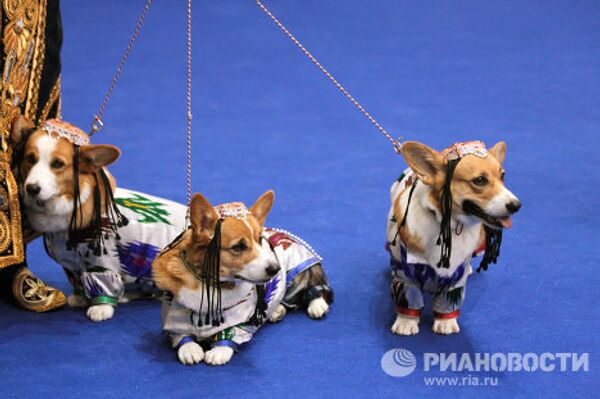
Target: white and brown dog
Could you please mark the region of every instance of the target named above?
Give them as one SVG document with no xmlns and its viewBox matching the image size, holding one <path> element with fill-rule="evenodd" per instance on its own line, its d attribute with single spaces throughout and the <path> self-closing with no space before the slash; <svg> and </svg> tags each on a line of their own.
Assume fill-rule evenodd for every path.
<svg viewBox="0 0 600 399">
<path fill-rule="evenodd" d="M 466 282 L 471 270 L 471 257 L 486 245 L 482 268 L 487 268 L 488 263 L 494 263 L 498 255 L 502 229 L 512 227 L 511 215 L 519 210 L 521 203 L 504 185 L 504 171 L 502 164 L 505 158 L 506 144 L 500 141 L 488 151 L 482 142 L 457 143 L 441 153 L 417 142 L 406 142 L 402 148 L 402 153 L 409 167 L 391 187 L 392 206 L 389 213 L 387 231 L 387 248 L 390 252 L 392 269 L 392 294 L 396 305 L 397 317 L 391 329 L 394 334 L 411 335 L 418 333 L 420 316 L 424 305 L 423 294 L 427 292 L 433 295 L 434 324 L 433 331 L 440 334 L 450 334 L 460 332 L 457 318 L 464 299 Z"/>
<path fill-rule="evenodd" d="M 87 316 L 95 322 L 112 318 L 117 304 L 139 296 L 151 296 L 157 291 L 152 282 L 151 263 L 160 250 L 184 230 L 186 206 L 148 195 L 115 187 L 115 181 L 105 168 L 119 157 L 120 151 L 112 145 L 91 145 L 85 132 L 61 120 L 48 120 L 38 130 L 25 118 L 21 117 L 13 123 L 11 137 L 18 149 L 19 170 L 25 214 L 32 227 L 43 234 L 47 253 L 66 270 L 75 291 L 68 299 L 69 306 L 87 307 Z"/>
<path fill-rule="evenodd" d="M 267 320 L 274 322 L 281 320 L 289 308 L 304 307 L 311 318 L 318 319 L 328 312 L 333 295 L 321 265 L 321 259 L 304 241 L 286 231 L 263 227 L 275 197 L 271 190 L 263 194 L 249 209 L 241 202 L 224 204 L 214 207 L 200 193 L 194 196 L 190 207 L 191 227 L 171 245 L 154 261 L 153 272 L 156 285 L 167 293 L 163 302 L 163 330 L 168 334 L 181 362 L 185 364 L 195 364 L 203 361 L 212 365 L 220 365 L 228 362 L 239 345 L 248 342 L 257 329 Z"/>
<path fill-rule="evenodd" d="M 173 243 L 154 268 L 159 287 L 172 293 L 165 330 L 172 332 L 181 362 L 189 364 L 202 360 L 195 342 L 187 342 L 192 336 L 199 343 L 207 330 L 197 317 L 195 329 L 186 325 L 179 334 L 181 312 L 189 314 L 189 307 L 198 311 L 196 294 L 201 287 L 220 285 L 220 280 L 203 282 L 202 277 L 211 275 L 208 271 L 198 270 L 201 275 L 193 275 L 194 267 L 204 256 L 206 240 L 215 235 L 215 224 L 220 218 L 220 272 L 224 280 L 218 308 L 221 328 L 214 327 L 213 335 L 226 330 L 232 341 L 222 340 L 215 342 L 215 350 L 208 353 L 205 362 L 211 364 L 223 364 L 231 358 L 230 347 L 249 340 L 248 334 L 264 320 L 278 321 L 285 315 L 286 307 L 304 306 L 311 318 L 322 318 L 328 311 L 333 295 L 320 264 L 320 258 L 301 239 L 281 230 L 262 228 L 274 198 L 273 193 L 268 191 L 249 211 L 241 204 L 231 204 L 213 208 L 200 195 L 195 195 L 191 210 L 192 229 L 186 230 L 185 222 L 187 210 L 185 205 L 133 191 L 115 187 L 115 181 L 105 168 L 120 156 L 119 148 L 109 145 L 92 145 L 83 131 L 61 120 L 48 120 L 38 130 L 23 117 L 13 123 L 11 138 L 17 148 L 18 169 L 23 183 L 24 212 L 33 228 L 43 234 L 47 253 L 65 269 L 74 287 L 74 294 L 69 297 L 69 305 L 87 307 L 87 316 L 94 321 L 103 321 L 113 317 L 117 304 L 139 296 L 151 296 L 158 293 L 152 273 L 152 263 L 162 249 Z M 217 312 L 211 297 L 204 305 Z M 244 321 L 252 325 L 245 328 Z"/>
</svg>

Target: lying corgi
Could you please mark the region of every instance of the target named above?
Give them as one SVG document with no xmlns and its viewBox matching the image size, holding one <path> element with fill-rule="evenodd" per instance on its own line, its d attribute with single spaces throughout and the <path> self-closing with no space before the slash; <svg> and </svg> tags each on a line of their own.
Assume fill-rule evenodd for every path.
<svg viewBox="0 0 600 399">
<path fill-rule="evenodd" d="M 194 195 L 190 209 L 191 226 L 153 262 L 153 274 L 156 285 L 167 293 L 163 302 L 162 322 L 181 363 L 190 365 L 200 363 L 203 359 L 207 364 L 220 365 L 228 362 L 239 345 L 248 342 L 259 327 L 267 320 L 274 322 L 283 319 L 287 308 L 305 307 L 310 317 L 318 319 L 326 314 L 333 299 L 320 259 L 306 243 L 287 232 L 264 227 L 265 220 L 273 204 L 274 196 L 272 191 L 267 191 L 249 209 L 242 203 L 230 203 L 214 207 L 200 194 Z"/>
<path fill-rule="evenodd" d="M 38 130 L 22 116 L 13 124 L 11 138 L 19 147 L 20 162 L 19 171 L 21 176 L 25 215 L 34 229 L 42 233 L 47 253 L 65 269 L 74 287 L 74 294 L 68 298 L 69 305 L 87 307 L 87 317 L 96 322 L 112 318 L 118 303 L 126 301 L 129 296 L 150 296 L 157 291 L 151 277 L 151 262 L 160 251 L 184 230 L 187 206 L 133 191 L 115 188 L 115 181 L 105 168 L 120 156 L 119 148 L 109 145 L 91 145 L 85 132 L 61 120 L 48 120 Z"/>
<path fill-rule="evenodd" d="M 506 144 L 500 141 L 488 151 L 481 141 L 456 144 L 441 153 L 417 142 L 406 142 L 402 148 L 402 153 L 409 167 L 393 185 L 391 189 L 392 206 L 389 212 L 387 231 L 387 248 L 390 252 L 392 269 L 392 293 L 396 306 L 397 317 L 391 329 L 393 333 L 401 335 L 418 334 L 421 311 L 424 306 L 423 292 L 432 293 L 434 317 L 433 332 L 441 334 L 459 333 L 458 317 L 460 308 L 464 300 L 466 282 L 471 270 L 471 258 L 485 242 L 487 246 L 482 267 L 484 268 L 498 256 L 502 229 L 512 227 L 511 215 L 519 210 L 521 203 L 504 185 L 504 172 L 502 165 L 505 158 Z"/>
</svg>

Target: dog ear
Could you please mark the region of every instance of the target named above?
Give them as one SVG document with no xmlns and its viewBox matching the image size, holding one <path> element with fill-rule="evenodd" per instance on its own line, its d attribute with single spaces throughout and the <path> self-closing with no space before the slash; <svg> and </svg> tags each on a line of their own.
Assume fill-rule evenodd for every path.
<svg viewBox="0 0 600 399">
<path fill-rule="evenodd" d="M 274 193 L 271 189 L 262 194 L 259 198 L 250 209 L 251 214 L 254 216 L 261 225 L 264 225 L 267 216 L 272 207 L 274 200 Z"/>
<path fill-rule="evenodd" d="M 81 169 L 90 172 L 94 172 L 103 167 L 110 165 L 118 159 L 120 155 L 120 151 L 117 147 L 110 145 L 83 145 L 79 151 L 79 160 Z"/>
<path fill-rule="evenodd" d="M 444 156 L 440 153 L 423 144 L 416 142 L 407 142 L 402 145 L 402 154 L 410 167 L 421 181 L 427 185 L 434 186 L 443 183 L 444 170 L 444 166 L 446 162 Z"/>
<path fill-rule="evenodd" d="M 190 217 L 193 230 L 195 235 L 202 236 L 204 235 L 211 236 L 219 217 L 214 208 L 204 196 L 199 193 L 195 193 L 190 204 Z"/>
<path fill-rule="evenodd" d="M 504 162 L 506 153 L 506 149 L 507 147 L 505 142 L 501 141 L 497 143 L 488 151 L 488 152 L 496 158 L 499 162 L 501 164 Z"/>
<path fill-rule="evenodd" d="M 33 123 L 23 115 L 19 115 L 13 119 L 11 129 L 11 133 L 10 137 L 13 148 L 15 148 L 22 144 L 33 132 L 36 129 Z"/>
</svg>

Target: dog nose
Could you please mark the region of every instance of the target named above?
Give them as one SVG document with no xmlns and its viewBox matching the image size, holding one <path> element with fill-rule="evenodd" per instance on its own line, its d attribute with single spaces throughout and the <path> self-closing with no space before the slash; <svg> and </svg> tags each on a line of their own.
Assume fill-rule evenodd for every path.
<svg viewBox="0 0 600 399">
<path fill-rule="evenodd" d="M 506 207 L 509 213 L 513 214 L 517 212 L 518 212 L 522 205 L 520 201 L 518 200 L 514 200 L 516 201 L 512 201 L 506 204 Z"/>
<path fill-rule="evenodd" d="M 35 197 L 36 196 L 40 193 L 41 189 L 41 187 L 37 184 L 27 184 L 26 186 L 26 190 L 27 194 L 28 194 Z"/>
<path fill-rule="evenodd" d="M 281 269 L 279 265 L 271 265 L 266 268 L 266 273 L 271 277 L 277 274 Z"/>
</svg>

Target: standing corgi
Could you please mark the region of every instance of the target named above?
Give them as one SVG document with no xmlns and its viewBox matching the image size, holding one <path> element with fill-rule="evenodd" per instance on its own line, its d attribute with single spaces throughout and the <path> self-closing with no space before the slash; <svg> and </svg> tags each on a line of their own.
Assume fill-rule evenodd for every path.
<svg viewBox="0 0 600 399">
<path fill-rule="evenodd" d="M 482 267 L 486 268 L 498 255 L 502 229 L 512 227 L 511 216 L 521 208 L 521 202 L 504 185 L 504 170 L 502 166 L 505 157 L 506 143 L 499 142 L 488 151 L 481 141 L 456 144 L 441 153 L 417 142 L 407 142 L 402 147 L 402 153 L 409 167 L 393 185 L 391 189 L 392 206 L 389 212 L 387 228 L 387 248 L 391 254 L 392 276 L 392 294 L 396 305 L 397 317 L 391 329 L 393 333 L 401 335 L 418 334 L 421 311 L 424 306 L 423 293 L 427 292 L 433 295 L 434 324 L 433 331 L 440 334 L 459 333 L 458 315 L 465 296 L 465 286 L 471 270 L 471 259 L 484 242 L 487 246 Z"/>
</svg>

